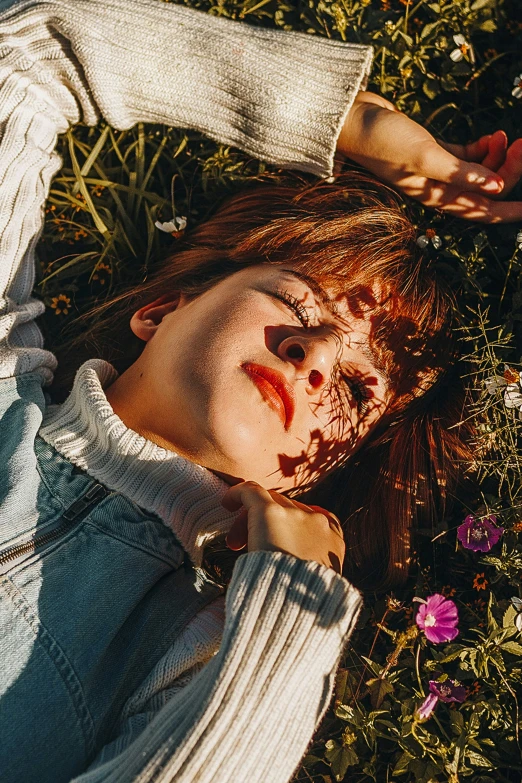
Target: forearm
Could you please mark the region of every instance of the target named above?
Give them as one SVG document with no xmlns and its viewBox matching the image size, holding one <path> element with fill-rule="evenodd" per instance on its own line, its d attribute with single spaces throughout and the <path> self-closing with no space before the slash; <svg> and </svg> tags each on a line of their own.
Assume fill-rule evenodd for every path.
<svg viewBox="0 0 522 783">
<path fill-rule="evenodd" d="M 227 595 L 226 622 L 220 650 L 201 672 L 161 710 L 138 738 L 122 753 L 80 776 L 74 783 L 172 783 L 227 783 L 244 780 L 254 783 L 287 783 L 305 751 L 314 730 L 329 703 L 335 670 L 342 648 L 352 632 L 361 602 L 359 593 L 345 580 L 324 566 L 279 553 L 256 552 L 240 557 Z"/>
<path fill-rule="evenodd" d="M 61 162 L 54 151 L 57 136 L 79 120 L 93 125 L 102 117 L 116 129 L 128 129 L 140 120 L 196 129 L 223 143 L 238 146 L 247 153 L 275 164 L 327 176 L 331 173 L 336 141 L 346 112 L 367 76 L 372 56 L 371 48 L 316 38 L 309 35 L 256 28 L 156 0 L 15 0 L 0 13 L 0 320 L 0 332 L 5 336 L 0 346 L 0 378 L 37 370 L 50 382 L 55 359 L 42 349 L 42 338 L 33 320 L 42 313 L 42 305 L 29 297 L 34 281 L 34 249 L 43 226 L 43 207 L 51 181 Z"/>
</svg>

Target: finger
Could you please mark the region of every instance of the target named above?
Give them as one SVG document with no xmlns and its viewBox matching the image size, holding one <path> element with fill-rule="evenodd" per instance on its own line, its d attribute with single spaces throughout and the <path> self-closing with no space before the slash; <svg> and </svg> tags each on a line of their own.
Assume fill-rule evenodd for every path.
<svg viewBox="0 0 522 783">
<path fill-rule="evenodd" d="M 484 136 L 472 143 L 465 145 L 445 142 L 437 138 L 437 142 L 441 147 L 456 157 L 469 162 L 482 162 L 488 152 L 490 138 L 491 134 Z"/>
<path fill-rule="evenodd" d="M 488 193 L 498 193 L 503 189 L 503 179 L 494 172 L 478 163 L 464 161 L 447 151 L 433 140 L 433 142 L 424 142 L 420 160 L 416 173 L 428 178 L 459 187 L 467 191 L 484 191 Z"/>
<path fill-rule="evenodd" d="M 485 223 L 514 222 L 522 220 L 522 202 L 497 201 L 475 193 L 467 192 L 462 192 L 450 200 L 444 200 L 437 208 L 441 209 L 463 219 Z"/>
<path fill-rule="evenodd" d="M 488 152 L 484 159 L 480 161 L 483 166 L 492 170 L 498 173 L 499 168 L 504 164 L 508 145 L 508 139 L 507 135 L 504 131 L 500 130 L 492 134 L 492 135 L 489 141 Z"/>
<path fill-rule="evenodd" d="M 260 485 L 252 481 L 245 481 L 237 484 L 229 488 L 221 500 L 221 504 L 229 511 L 236 511 L 244 506 L 247 510 L 257 505 L 265 505 L 272 501 L 270 493 Z"/>
<path fill-rule="evenodd" d="M 342 527 L 340 521 L 336 515 L 320 506 L 314 505 L 310 505 L 309 508 L 317 512 L 322 514 L 326 517 L 330 524 L 337 532 L 342 532 Z"/>
<path fill-rule="evenodd" d="M 495 133 L 483 136 L 477 140 L 468 144 L 464 145 L 448 143 L 438 140 L 438 144 L 455 156 L 467 162 L 478 162 L 483 166 L 493 171 L 497 171 L 504 161 L 508 142 L 507 134 L 501 130 L 495 131 Z"/>
<path fill-rule="evenodd" d="M 502 194 L 503 197 L 511 192 L 513 188 L 517 185 L 522 176 L 522 137 L 512 143 L 507 150 L 504 163 L 499 169 L 497 173 L 503 178 L 505 185 Z"/>
<path fill-rule="evenodd" d="M 239 551 L 248 545 L 248 511 L 243 509 L 233 523 L 230 530 L 226 536 L 225 541 L 228 548 L 234 551 Z"/>
</svg>

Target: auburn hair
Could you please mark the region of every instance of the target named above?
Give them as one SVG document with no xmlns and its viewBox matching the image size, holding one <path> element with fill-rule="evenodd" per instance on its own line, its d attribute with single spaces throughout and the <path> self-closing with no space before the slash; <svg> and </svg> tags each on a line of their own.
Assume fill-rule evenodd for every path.
<svg viewBox="0 0 522 783">
<path fill-rule="evenodd" d="M 447 500 L 452 497 L 461 464 L 469 459 L 469 433 L 462 422 L 465 391 L 456 364 L 457 357 L 454 325 L 455 309 L 452 295 L 437 278 L 416 244 L 416 230 L 395 192 L 369 175 L 351 170 L 331 181 L 321 180 L 311 183 L 296 175 L 279 184 L 255 184 L 228 198 L 209 219 L 187 232 L 177 243 L 175 252 L 159 262 L 146 281 L 135 285 L 80 317 L 85 330 L 59 353 L 59 365 L 50 394 L 59 401 L 70 390 L 76 370 L 84 360 L 96 356 L 111 362 L 120 374 L 136 360 L 145 344 L 132 334 L 129 324 L 132 314 L 147 303 L 178 290 L 195 297 L 233 273 L 252 264 L 284 262 L 345 294 L 353 315 L 371 312 L 371 350 L 390 379 L 392 400 L 384 416 L 360 448 L 326 474 L 323 481 L 299 495 L 304 502 L 319 503 L 337 514 L 343 524 L 346 542 L 345 575 L 361 588 L 388 589 L 404 583 L 411 562 L 412 532 L 417 524 L 425 527 L 446 511 Z"/>
</svg>

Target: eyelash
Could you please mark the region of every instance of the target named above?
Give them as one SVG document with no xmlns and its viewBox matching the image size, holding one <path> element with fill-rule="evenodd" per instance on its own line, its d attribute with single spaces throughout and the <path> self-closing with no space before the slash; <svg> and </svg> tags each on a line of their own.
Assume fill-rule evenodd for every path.
<svg viewBox="0 0 522 783">
<path fill-rule="evenodd" d="M 365 383 L 362 380 L 342 373 L 341 378 L 347 385 L 356 403 L 358 412 L 361 417 L 365 415 L 369 406 L 369 394 Z M 297 298 L 286 290 L 274 292 L 274 296 L 291 310 L 292 310 L 305 329 L 310 327 L 310 319 L 307 310 Z"/>
<path fill-rule="evenodd" d="M 297 317 L 305 329 L 310 328 L 310 319 L 307 310 L 301 302 L 293 295 L 286 291 L 276 291 L 273 295 L 290 309 Z"/>
<path fill-rule="evenodd" d="M 369 402 L 369 393 L 366 384 L 361 380 L 345 374 L 342 374 L 341 379 L 348 385 L 350 392 L 355 400 L 358 412 L 360 416 L 364 416 L 368 410 Z"/>
</svg>

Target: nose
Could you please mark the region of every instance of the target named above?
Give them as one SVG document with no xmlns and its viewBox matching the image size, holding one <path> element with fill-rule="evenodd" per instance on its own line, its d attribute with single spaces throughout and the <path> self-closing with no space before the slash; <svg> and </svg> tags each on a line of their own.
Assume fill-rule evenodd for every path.
<svg viewBox="0 0 522 783">
<path fill-rule="evenodd" d="M 291 335 L 280 342 L 278 349 L 278 355 L 283 361 L 292 363 L 297 371 L 296 380 L 306 380 L 308 393 L 313 394 L 322 389 L 330 380 L 333 368 L 337 358 L 338 346 L 332 338 L 323 336 Z"/>
</svg>

